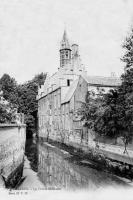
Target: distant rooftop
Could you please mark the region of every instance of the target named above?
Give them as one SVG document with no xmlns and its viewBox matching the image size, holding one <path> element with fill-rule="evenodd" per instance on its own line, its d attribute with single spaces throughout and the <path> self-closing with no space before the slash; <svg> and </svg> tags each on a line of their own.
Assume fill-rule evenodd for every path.
<svg viewBox="0 0 133 200">
<path fill-rule="evenodd" d="M 111 87 L 115 87 L 116 85 L 116 87 L 120 85 L 121 83 L 121 82 L 120 78 L 116 77 L 110 77 L 96 76 L 89 76 L 83 75 L 83 77 L 89 84 L 96 85 L 101 85 Z"/>
</svg>

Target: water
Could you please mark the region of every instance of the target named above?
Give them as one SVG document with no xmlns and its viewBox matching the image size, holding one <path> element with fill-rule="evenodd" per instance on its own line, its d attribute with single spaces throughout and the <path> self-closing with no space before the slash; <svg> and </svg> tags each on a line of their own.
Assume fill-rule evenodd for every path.
<svg viewBox="0 0 133 200">
<path fill-rule="evenodd" d="M 30 162 L 31 167 L 33 171 L 37 172 L 37 175 L 43 184 L 45 188 L 49 188 L 54 189 L 52 188 L 79 189 L 91 189 L 104 188 L 108 186 L 114 187 L 115 188 L 118 186 L 127 187 L 127 183 L 115 176 L 100 170 L 97 170 L 92 167 L 88 161 L 82 160 L 79 161 L 67 152 L 56 147 L 46 143 L 41 144 L 43 143 L 38 142 L 34 139 L 32 140 L 28 140 L 26 146 L 26 155 L 28 159 Z"/>
</svg>

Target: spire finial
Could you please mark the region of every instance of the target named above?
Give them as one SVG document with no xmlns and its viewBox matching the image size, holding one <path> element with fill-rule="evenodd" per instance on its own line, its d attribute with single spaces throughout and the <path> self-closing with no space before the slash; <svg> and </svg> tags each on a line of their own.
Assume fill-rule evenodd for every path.
<svg viewBox="0 0 133 200">
<path fill-rule="evenodd" d="M 70 47 L 67 35 L 66 26 L 64 29 L 63 37 L 61 43 L 61 48 L 59 49 L 64 49 L 65 48 L 70 49 Z"/>
<path fill-rule="evenodd" d="M 65 21 L 64 25 L 64 29 L 66 32 L 66 28 L 67 26 Z"/>
<path fill-rule="evenodd" d="M 66 25 L 66 21 L 64 24 L 64 30 L 63 39 L 66 40 L 67 40 L 67 36 Z"/>
</svg>

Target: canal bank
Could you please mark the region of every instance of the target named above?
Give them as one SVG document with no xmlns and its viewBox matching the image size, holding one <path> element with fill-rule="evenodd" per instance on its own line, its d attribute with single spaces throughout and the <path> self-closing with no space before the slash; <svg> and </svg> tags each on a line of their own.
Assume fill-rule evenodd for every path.
<svg viewBox="0 0 133 200">
<path fill-rule="evenodd" d="M 36 172 L 31 169 L 30 162 L 27 158 L 26 156 L 25 159 L 23 171 L 23 175 L 24 179 L 22 183 L 17 187 L 17 189 L 22 190 L 40 190 L 44 188 L 44 187 L 40 180 L 38 179 L 37 174 Z"/>
<path fill-rule="evenodd" d="M 119 155 L 116 151 L 115 153 L 115 149 L 118 150 L 115 146 L 114 152 L 111 151 L 107 149 L 107 151 L 105 148 L 101 148 L 100 145 L 97 147 L 95 145 L 92 147 L 86 147 L 82 145 L 79 146 L 79 145 L 76 146 L 70 143 L 70 145 L 63 143 L 59 142 L 61 141 L 56 141 L 49 138 L 48 141 L 49 143 L 67 151 L 69 151 L 74 157 L 75 155 L 77 159 L 83 158 L 86 160 L 91 161 L 91 165 L 93 165 L 93 168 L 103 170 L 106 172 L 114 174 L 121 177 L 129 179 L 131 182 L 133 178 L 133 162 L 129 155 L 125 155 L 120 152 L 119 151 Z M 47 142 L 47 139 L 43 138 L 40 138 L 40 141 L 45 142 Z M 131 153 L 133 154 L 132 150 Z M 121 151 L 123 150 L 122 148 Z"/>
<path fill-rule="evenodd" d="M 67 150 L 58 145 L 47 143 L 43 141 L 31 140 L 27 141 L 27 145 L 25 154 L 27 157 L 24 168 L 24 173 L 25 179 L 18 189 L 25 189 L 23 188 L 34 189 L 38 190 L 39 188 L 41 189 L 48 190 L 46 189 L 55 190 L 61 189 L 70 190 L 80 189 L 95 190 L 101 188 L 111 187 L 114 188 L 118 187 L 125 188 L 131 187 L 129 181 L 125 180 L 113 175 L 106 172 L 100 168 L 96 168 L 93 162 L 84 158 L 86 157 L 79 158 L 79 156 L 74 155 L 67 148 Z"/>
</svg>

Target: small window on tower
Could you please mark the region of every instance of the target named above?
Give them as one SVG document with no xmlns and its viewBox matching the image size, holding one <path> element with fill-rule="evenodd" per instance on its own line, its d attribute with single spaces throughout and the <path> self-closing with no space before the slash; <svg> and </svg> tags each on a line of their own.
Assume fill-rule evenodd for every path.
<svg viewBox="0 0 133 200">
<path fill-rule="evenodd" d="M 66 53 L 66 58 L 68 58 L 68 53 Z"/>
<path fill-rule="evenodd" d="M 66 51 L 66 56 L 68 59 L 68 51 Z"/>
<path fill-rule="evenodd" d="M 67 79 L 67 86 L 70 86 L 70 81 L 71 80 Z"/>
</svg>

